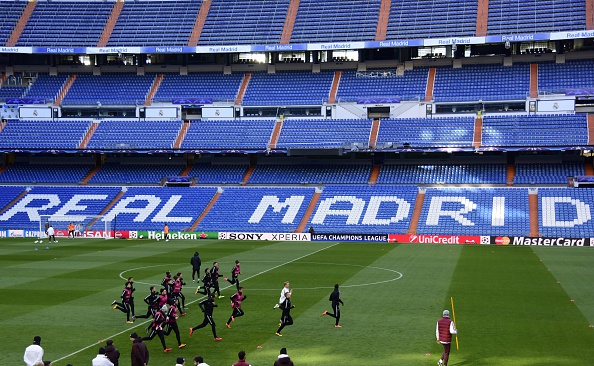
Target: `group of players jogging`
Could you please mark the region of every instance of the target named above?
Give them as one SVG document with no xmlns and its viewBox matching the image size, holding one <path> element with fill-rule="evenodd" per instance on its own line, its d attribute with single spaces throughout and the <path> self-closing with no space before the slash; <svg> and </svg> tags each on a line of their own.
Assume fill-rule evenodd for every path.
<svg viewBox="0 0 594 366">
<path fill-rule="evenodd" d="M 118 309 L 126 314 L 126 322 L 131 324 L 138 318 L 152 319 L 151 323 L 146 329 L 148 336 L 141 339 L 146 340 L 152 340 L 156 335 L 160 339 L 164 352 L 169 352 L 173 349 L 166 346 L 165 337 L 174 331 L 179 349 L 186 346 L 181 340 L 177 319 L 186 315 L 185 297 L 182 291 L 185 284 L 182 273 L 178 272 L 173 277 L 171 272 L 167 271 L 161 283 L 161 287 L 158 293 L 155 286 L 150 286 L 150 292 L 143 300 L 147 307 L 147 312 L 143 315 L 135 315 L 134 300 L 133 294 L 135 290 L 133 277 L 129 277 L 121 294 L 121 302 L 112 301 L 112 310 Z M 219 272 L 219 263 L 215 261 L 211 267 L 205 269 L 201 284 L 198 278 L 198 285 L 194 293 L 207 296 L 198 305 L 204 315 L 203 323 L 189 329 L 189 335 L 192 336 L 195 331 L 210 325 L 215 342 L 223 339 L 217 336 L 213 312 L 216 306 L 215 297 L 224 298 L 220 291 L 219 278 L 236 286 L 236 293 L 230 297 L 232 312 L 225 326 L 230 329 L 235 319 L 244 315 L 242 303 L 246 298 L 238 277 L 241 273 L 240 261 L 236 260 L 229 277 L 224 277 Z M 282 288 L 278 303 L 273 308 L 280 308 L 282 313 L 276 335 L 280 337 L 284 327 L 293 324 L 291 313 L 292 306 L 291 299 L 293 290 L 289 288 L 290 284 L 287 280 Z M 322 316 L 328 315 L 335 318 L 335 327 L 340 329 L 340 307 L 343 303 L 340 297 L 339 287 L 337 283 L 329 299 L 332 303 L 332 312 L 324 311 Z M 198 253 L 197 252 L 191 262 L 194 270 L 193 277 L 196 270 L 195 259 Z M 198 263 L 198 274 L 200 265 Z"/>
</svg>

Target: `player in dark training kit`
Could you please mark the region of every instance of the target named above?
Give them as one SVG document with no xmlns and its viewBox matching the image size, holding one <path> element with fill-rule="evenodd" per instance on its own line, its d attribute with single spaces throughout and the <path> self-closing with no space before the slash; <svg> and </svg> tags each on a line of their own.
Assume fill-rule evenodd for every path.
<svg viewBox="0 0 594 366">
<path fill-rule="evenodd" d="M 175 299 L 173 303 L 169 308 L 166 318 L 166 323 L 167 329 L 164 334 L 167 336 L 169 336 L 173 330 L 175 333 L 178 344 L 178 348 L 183 348 L 187 345 L 181 342 L 181 341 L 179 328 L 177 322 L 178 317 L 179 301 L 178 299 Z"/>
<path fill-rule="evenodd" d="M 133 317 L 133 319 L 142 318 L 152 318 L 160 307 L 159 306 L 159 297 L 154 286 L 151 286 L 149 295 L 148 295 L 142 300 L 147 304 L 148 308 L 146 315 L 142 315 Z"/>
<path fill-rule="evenodd" d="M 332 309 L 333 313 L 329 313 L 328 311 L 323 311 L 322 316 L 328 315 L 336 319 L 335 322 L 335 328 L 339 328 L 343 327 L 339 324 L 340 316 L 340 308 L 339 304 L 344 306 L 344 304 L 340 297 L 339 285 L 335 283 L 334 287 L 334 291 L 330 295 L 329 299 L 332 303 Z"/>
<path fill-rule="evenodd" d="M 238 275 L 241 274 L 240 263 L 238 260 L 235 260 L 235 264 L 231 271 L 231 277 L 230 279 L 226 277 L 224 278 L 223 279 L 231 284 L 235 284 L 238 291 L 239 291 L 240 286 L 238 278 Z"/>
<path fill-rule="evenodd" d="M 143 341 L 148 340 L 152 340 L 157 334 L 161 342 L 165 353 L 170 352 L 173 348 L 167 348 L 165 341 L 163 327 L 166 324 L 167 318 L 166 319 L 167 308 L 165 304 L 160 310 L 156 312 L 151 325 L 146 329 L 150 329 L 150 333 L 148 337 L 143 337 L 142 339 Z"/>
<path fill-rule="evenodd" d="M 130 303 L 132 296 L 132 285 L 130 282 L 126 282 L 125 288 L 122 292 L 121 296 L 122 302 L 118 303 L 115 299 L 112 303 L 112 309 L 114 310 L 118 309 L 126 314 L 127 322 L 130 324 L 134 322 L 130 320 L 131 310 Z"/>
<path fill-rule="evenodd" d="M 205 268 L 205 274 L 202 280 L 202 286 L 199 285 L 195 292 L 195 295 L 199 293 L 205 295 L 210 296 L 212 292 L 211 290 L 213 286 L 209 268 Z M 200 289 L 202 289 L 205 291 L 200 291 Z"/>
<path fill-rule="evenodd" d="M 289 325 L 293 325 L 293 320 L 290 314 L 290 310 L 295 307 L 291 303 L 291 293 L 286 293 L 284 302 L 279 306 L 282 310 L 282 312 L 281 323 L 276 333 L 277 336 L 282 336 L 281 332 L 285 326 Z"/>
<path fill-rule="evenodd" d="M 221 295 L 220 291 L 218 278 L 223 276 L 219 274 L 219 266 L 218 262 L 214 262 L 212 267 L 210 271 L 212 283 L 213 285 L 213 292 L 217 292 L 218 298 L 222 298 L 225 297 Z"/>
<path fill-rule="evenodd" d="M 231 322 L 235 321 L 235 318 L 243 316 L 245 314 L 241 307 L 242 305 L 242 301 L 246 299 L 248 297 L 243 294 L 243 287 L 239 287 L 237 293 L 236 293 L 230 298 L 231 302 L 231 306 L 233 310 L 232 314 L 226 324 L 227 328 L 231 328 L 230 325 Z"/>
<path fill-rule="evenodd" d="M 215 342 L 223 339 L 217 336 L 216 331 L 216 325 L 213 318 L 213 313 L 214 307 L 217 307 L 217 305 L 214 301 L 214 294 L 211 294 L 208 298 L 200 302 L 199 305 L 200 309 L 204 312 L 204 318 L 203 322 L 199 325 L 190 329 L 190 336 L 192 336 L 195 330 L 205 327 L 205 326 L 210 323 Z"/>
<path fill-rule="evenodd" d="M 127 282 L 131 284 L 131 294 L 129 306 L 130 306 L 130 311 L 133 318 L 134 318 L 135 314 L 134 299 L 133 293 L 134 293 L 136 289 L 134 287 L 134 281 L 133 277 L 129 277 Z"/>
</svg>

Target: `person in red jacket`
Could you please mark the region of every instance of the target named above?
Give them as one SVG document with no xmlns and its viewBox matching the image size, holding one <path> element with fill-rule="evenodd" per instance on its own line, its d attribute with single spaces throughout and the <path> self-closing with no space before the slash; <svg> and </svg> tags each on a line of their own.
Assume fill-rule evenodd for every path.
<svg viewBox="0 0 594 366">
<path fill-rule="evenodd" d="M 447 366 L 449 358 L 450 348 L 451 346 L 452 334 L 457 334 L 457 330 L 454 323 L 449 316 L 449 310 L 443 310 L 443 317 L 437 321 L 436 329 L 436 333 L 437 343 L 443 345 L 444 351 L 438 363 L 439 366 Z"/>
<path fill-rule="evenodd" d="M 245 351 L 242 350 L 238 352 L 238 356 L 239 360 L 231 366 L 251 366 L 250 364 L 245 361 L 246 355 Z"/>
</svg>

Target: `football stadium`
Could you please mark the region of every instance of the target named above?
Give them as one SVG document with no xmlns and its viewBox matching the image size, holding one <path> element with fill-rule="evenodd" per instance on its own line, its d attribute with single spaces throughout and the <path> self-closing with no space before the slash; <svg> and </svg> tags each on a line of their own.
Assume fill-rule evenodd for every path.
<svg viewBox="0 0 594 366">
<path fill-rule="evenodd" d="M 450 365 L 585 365 L 594 360 L 594 292 L 589 281 L 594 265 L 594 0 L 163 0 L 0 0 L 0 274 L 4 281 L 1 311 L 0 365 L 147 365 L 292 365 Z"/>
</svg>

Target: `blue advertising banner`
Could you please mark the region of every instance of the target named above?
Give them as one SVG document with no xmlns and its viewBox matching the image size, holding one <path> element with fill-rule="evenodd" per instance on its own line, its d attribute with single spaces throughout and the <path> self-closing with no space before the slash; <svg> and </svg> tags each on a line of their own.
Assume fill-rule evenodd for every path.
<svg viewBox="0 0 594 366">
<path fill-rule="evenodd" d="M 208 104 L 212 104 L 214 100 L 207 98 L 175 98 L 177 99 L 172 99 L 172 104 L 187 104 L 191 105 Z"/>
<path fill-rule="evenodd" d="M 396 103 L 400 103 L 401 99 L 397 97 L 392 97 L 394 98 L 361 98 L 357 99 L 357 104 L 381 104 Z"/>
<path fill-rule="evenodd" d="M 21 104 L 19 105 L 26 104 L 45 104 L 45 101 L 46 102 L 44 98 L 7 98 L 5 102 L 7 103 L 5 104 Z"/>
<path fill-rule="evenodd" d="M 565 94 L 567 96 L 579 96 L 590 95 L 594 95 L 594 88 L 581 88 L 577 89 L 566 89 Z"/>
<path fill-rule="evenodd" d="M 307 44 L 274 44 L 270 45 L 251 45 L 251 52 L 273 52 L 294 51 L 303 51 L 307 50 Z"/>
<path fill-rule="evenodd" d="M 420 39 L 416 39 L 414 40 L 391 40 L 379 41 L 365 42 L 365 48 L 390 48 L 411 47 L 416 47 L 424 45 L 424 40 Z"/>
<path fill-rule="evenodd" d="M 485 39 L 485 43 L 503 43 L 507 41 L 512 42 L 522 42 L 531 41 L 550 40 L 550 33 L 539 33 L 537 34 L 522 34 L 508 35 L 486 36 Z"/>
</svg>

